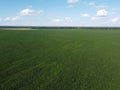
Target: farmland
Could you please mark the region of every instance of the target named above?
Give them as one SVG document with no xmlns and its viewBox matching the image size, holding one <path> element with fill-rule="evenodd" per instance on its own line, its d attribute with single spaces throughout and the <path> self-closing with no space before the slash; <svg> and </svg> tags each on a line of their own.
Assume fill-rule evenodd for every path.
<svg viewBox="0 0 120 90">
<path fill-rule="evenodd" d="M 105 28 L 99 29 L 101 28 L 93 29 L 84 29 L 86 28 L 80 29 L 41 29 L 38 28 L 34 30 L 23 30 L 26 28 L 22 28 L 22 30 L 5 30 L 1 28 L 0 33 L 0 90 L 120 90 L 120 29 L 103 29 Z"/>
</svg>

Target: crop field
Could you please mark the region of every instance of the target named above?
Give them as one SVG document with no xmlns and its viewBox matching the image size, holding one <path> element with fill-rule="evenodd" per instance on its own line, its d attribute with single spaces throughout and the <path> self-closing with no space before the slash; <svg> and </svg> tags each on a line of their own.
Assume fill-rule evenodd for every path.
<svg viewBox="0 0 120 90">
<path fill-rule="evenodd" d="M 99 29 L 101 28 L 93 29 L 51 29 L 47 28 L 45 29 L 27 30 L 23 30 L 26 28 L 22 28 L 22 30 L 12 30 L 6 29 L 8 30 L 1 29 L 0 32 L 0 90 L 120 90 L 120 29 Z"/>
</svg>

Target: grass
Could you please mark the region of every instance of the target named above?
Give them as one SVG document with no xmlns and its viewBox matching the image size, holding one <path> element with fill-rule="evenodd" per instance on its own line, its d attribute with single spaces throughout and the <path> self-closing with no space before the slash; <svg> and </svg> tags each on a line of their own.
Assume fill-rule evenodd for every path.
<svg viewBox="0 0 120 90">
<path fill-rule="evenodd" d="M 115 30 L 113 29 L 109 30 L 101 29 L 103 30 L 87 29 L 56 29 L 58 30 L 52 29 L 41 29 L 39 30 L 25 30 L 27 31 L 21 30 L 0 30 L 0 90 L 120 90 L 120 30 Z"/>
</svg>

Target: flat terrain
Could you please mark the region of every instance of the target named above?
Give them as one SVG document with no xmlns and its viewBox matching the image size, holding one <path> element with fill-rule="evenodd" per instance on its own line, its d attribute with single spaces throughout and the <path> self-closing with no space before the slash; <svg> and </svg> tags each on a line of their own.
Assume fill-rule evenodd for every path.
<svg viewBox="0 0 120 90">
<path fill-rule="evenodd" d="M 0 90 L 120 90 L 120 29 L 115 30 L 113 29 L 107 29 L 109 30 L 103 29 L 49 29 L 27 30 L 2 30 L 1 28 L 0 33 Z"/>
<path fill-rule="evenodd" d="M 0 30 L 34 30 L 36 29 L 30 28 L 19 28 L 15 27 L 17 28 L 0 28 Z"/>
</svg>

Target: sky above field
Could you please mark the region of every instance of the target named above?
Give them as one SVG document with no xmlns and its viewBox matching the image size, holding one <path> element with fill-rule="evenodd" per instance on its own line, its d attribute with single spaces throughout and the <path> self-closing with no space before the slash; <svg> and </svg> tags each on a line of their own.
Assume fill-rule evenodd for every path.
<svg viewBox="0 0 120 90">
<path fill-rule="evenodd" d="M 15 26 L 120 26 L 120 0 L 0 0 L 0 26 L 6 25 Z"/>
</svg>

